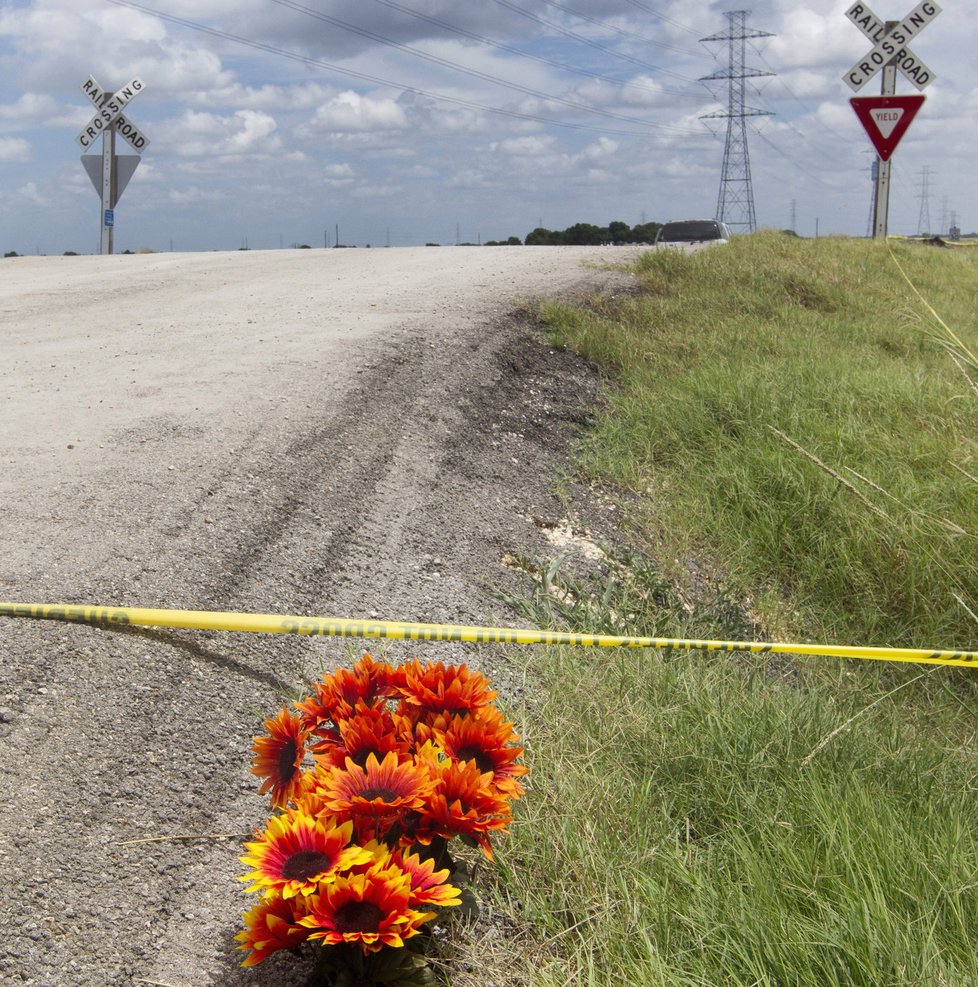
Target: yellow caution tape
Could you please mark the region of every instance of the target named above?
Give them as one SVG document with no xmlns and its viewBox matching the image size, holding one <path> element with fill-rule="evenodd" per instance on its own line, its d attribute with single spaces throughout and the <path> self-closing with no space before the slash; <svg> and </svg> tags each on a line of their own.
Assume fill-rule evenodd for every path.
<svg viewBox="0 0 978 987">
<path fill-rule="evenodd" d="M 889 240 L 908 242 L 928 243 L 934 240 L 936 236 L 910 236 L 895 234 L 889 234 L 887 238 Z M 954 248 L 978 246 L 978 241 L 972 238 L 968 238 L 959 240 L 952 240 L 943 236 L 938 237 L 946 246 Z"/>
<path fill-rule="evenodd" d="M 969 667 L 978 667 L 978 652 L 839 645 L 748 642 L 582 634 L 542 630 L 301 616 L 74 605 L 0 603 L 0 616 L 22 617 L 84 623 L 102 627 L 147 626 L 318 636 L 435 642 L 495 643 L 644 648 L 675 650 L 797 654 Z"/>
</svg>

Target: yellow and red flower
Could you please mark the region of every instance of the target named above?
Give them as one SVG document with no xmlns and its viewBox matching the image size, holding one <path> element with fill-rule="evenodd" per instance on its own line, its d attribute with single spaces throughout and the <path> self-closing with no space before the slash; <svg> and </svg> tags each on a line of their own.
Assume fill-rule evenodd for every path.
<svg viewBox="0 0 978 987">
<path fill-rule="evenodd" d="M 263 724 L 268 736 L 254 738 L 252 748 L 254 755 L 251 773 L 265 779 L 259 791 L 261 795 L 271 790 L 271 801 L 274 806 L 284 807 L 297 795 L 301 780 L 301 764 L 305 755 L 305 743 L 309 732 L 304 728 L 300 718 L 283 708 L 277 715 L 266 720 Z"/>
<path fill-rule="evenodd" d="M 418 841 L 427 845 L 436 835 L 447 839 L 457 836 L 467 836 L 478 842 L 488 859 L 493 860 L 489 835 L 490 831 L 505 830 L 511 820 L 510 799 L 493 790 L 491 772 L 481 773 L 474 761 L 458 762 L 449 761 L 440 766 L 436 792 L 429 797 L 416 827 L 415 834 Z"/>
<path fill-rule="evenodd" d="M 401 710 L 415 722 L 424 721 L 432 723 L 443 719 L 447 722 L 453 715 L 462 715 L 489 704 L 498 694 L 489 688 L 489 681 L 481 673 L 470 671 L 465 664 L 445 666 L 442 662 L 432 663 L 423 666 L 416 660 L 402 666 L 403 682 L 397 690 L 402 699 Z"/>
<path fill-rule="evenodd" d="M 330 816 L 316 818 L 299 809 L 270 819 L 266 829 L 259 840 L 245 843 L 248 854 L 240 858 L 243 863 L 255 869 L 239 879 L 252 882 L 247 891 L 269 889 L 278 893 L 285 899 L 312 894 L 324 882 L 334 880 L 339 872 L 372 860 L 372 854 L 360 846 L 350 845 L 354 825 L 350 822 L 338 824 Z"/>
<path fill-rule="evenodd" d="M 354 715 L 338 724 L 339 736 L 335 742 L 327 741 L 314 748 L 319 763 L 335 767 L 344 768 L 347 757 L 360 767 L 365 767 L 369 755 L 373 754 L 380 761 L 389 753 L 396 752 L 401 760 L 410 760 L 411 748 L 410 736 L 387 709 L 358 705 Z"/>
<path fill-rule="evenodd" d="M 386 662 L 377 662 L 366 652 L 350 669 L 338 669 L 313 684 L 314 696 L 295 706 L 303 715 L 305 724 L 318 732 L 325 721 L 339 722 L 352 716 L 359 705 L 370 707 L 382 706 L 388 699 L 398 696 L 396 687 L 398 678 L 394 670 Z"/>
<path fill-rule="evenodd" d="M 510 745 L 518 739 L 511 722 L 505 722 L 502 715 L 495 708 L 487 707 L 476 711 L 465 717 L 455 716 L 446 727 L 435 731 L 435 739 L 446 755 L 455 762 L 474 761 L 481 773 L 491 772 L 493 785 L 499 793 L 516 799 L 523 794 L 523 788 L 516 779 L 527 774 L 529 769 L 515 762 L 523 753 L 523 748 Z"/>
<path fill-rule="evenodd" d="M 411 884 L 411 906 L 447 907 L 460 904 L 460 890 L 446 882 L 451 872 L 447 869 L 434 871 L 434 859 L 422 860 L 421 855 L 403 850 L 394 850 L 390 855 L 391 862 L 409 875 Z"/>
<path fill-rule="evenodd" d="M 374 952 L 386 946 L 398 947 L 420 931 L 420 927 L 434 916 L 434 912 L 421 912 L 411 907 L 411 883 L 409 875 L 395 866 L 371 868 L 363 873 L 342 876 L 307 900 L 308 914 L 299 921 L 309 931 L 309 938 L 327 945 L 358 943 L 366 953 Z"/>
<path fill-rule="evenodd" d="M 241 965 L 248 968 L 259 964 L 273 952 L 294 947 L 309 938 L 310 930 L 298 921 L 307 914 L 306 898 L 285 899 L 276 892 L 265 896 L 244 915 L 245 928 L 233 938 L 241 943 L 236 949 L 252 951 Z"/>
<path fill-rule="evenodd" d="M 352 816 L 393 817 L 405 812 L 422 808 L 435 785 L 426 766 L 415 764 L 413 760 L 401 761 L 396 752 L 390 752 L 380 762 L 373 753 L 367 757 L 366 765 L 361 767 L 348 758 L 343 769 L 335 768 L 327 773 L 317 773 L 317 793 L 328 809 L 344 819 Z"/>
</svg>

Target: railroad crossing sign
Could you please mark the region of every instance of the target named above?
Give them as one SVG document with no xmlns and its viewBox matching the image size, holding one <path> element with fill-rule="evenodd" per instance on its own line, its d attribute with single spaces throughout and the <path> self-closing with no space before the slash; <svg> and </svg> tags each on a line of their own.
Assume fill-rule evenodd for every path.
<svg viewBox="0 0 978 987">
<path fill-rule="evenodd" d="M 933 0 L 922 0 L 902 21 L 889 25 L 879 19 L 865 3 L 855 2 L 845 14 L 875 45 L 867 54 L 850 68 L 843 78 L 853 91 L 857 91 L 893 59 L 904 76 L 921 92 L 936 76 L 916 55 L 909 47 L 908 42 L 914 37 L 941 12 L 941 7 Z"/>
<path fill-rule="evenodd" d="M 77 141 L 83 150 L 87 150 L 95 139 L 108 128 L 114 126 L 116 131 L 139 153 L 147 147 L 149 142 L 123 114 L 122 109 L 143 89 L 143 82 L 136 76 L 127 85 L 114 94 L 102 90 L 91 75 L 80 87 L 98 111 L 77 137 Z"/>
<path fill-rule="evenodd" d="M 101 136 L 103 141 L 102 154 L 83 154 L 81 160 L 96 190 L 102 198 L 100 253 L 112 254 L 115 207 L 141 159 L 139 155 L 149 144 L 149 140 L 122 111 L 145 86 L 137 76 L 115 93 L 104 89 L 90 76 L 80 87 L 97 111 L 75 139 L 84 152 Z M 115 155 L 115 136 L 117 132 L 136 151 L 135 155 Z"/>
<path fill-rule="evenodd" d="M 923 95 L 854 97 L 849 100 L 873 144 L 881 161 L 887 162 L 925 99 Z"/>
<path fill-rule="evenodd" d="M 851 103 L 878 152 L 874 199 L 874 239 L 885 239 L 888 232 L 888 207 L 890 183 L 890 158 L 925 97 L 896 97 L 896 76 L 897 68 L 918 90 L 922 90 L 934 79 L 934 74 L 909 47 L 909 41 L 920 33 L 942 10 L 936 0 L 922 0 L 900 21 L 883 21 L 861 0 L 856 0 L 846 12 L 846 16 L 870 40 L 875 42 L 874 47 L 842 77 L 852 91 L 858 91 L 882 69 L 881 96 L 877 101 L 867 97 L 851 98 Z"/>
</svg>

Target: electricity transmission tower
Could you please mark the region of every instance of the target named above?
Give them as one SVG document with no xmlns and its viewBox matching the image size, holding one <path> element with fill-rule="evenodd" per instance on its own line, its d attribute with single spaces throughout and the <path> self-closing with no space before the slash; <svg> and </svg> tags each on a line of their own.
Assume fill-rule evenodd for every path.
<svg viewBox="0 0 978 987">
<path fill-rule="evenodd" d="M 931 233 L 931 226 L 929 200 L 929 187 L 930 171 L 929 166 L 924 165 L 921 170 L 920 184 L 919 185 L 921 202 L 917 230 L 918 235 Z"/>
<path fill-rule="evenodd" d="M 746 67 L 746 41 L 750 39 L 774 36 L 767 32 L 747 30 L 746 21 L 750 11 L 737 10 L 724 13 L 728 21 L 728 31 L 701 39 L 703 43 L 727 41 L 728 45 L 728 65 L 726 70 L 716 72 L 699 80 L 705 82 L 728 80 L 727 110 L 704 115 L 700 119 L 727 119 L 727 128 L 721 177 L 715 217 L 736 231 L 753 233 L 756 223 L 747 138 L 746 119 L 753 116 L 773 115 L 769 112 L 745 106 L 746 80 L 775 74 Z"/>
</svg>

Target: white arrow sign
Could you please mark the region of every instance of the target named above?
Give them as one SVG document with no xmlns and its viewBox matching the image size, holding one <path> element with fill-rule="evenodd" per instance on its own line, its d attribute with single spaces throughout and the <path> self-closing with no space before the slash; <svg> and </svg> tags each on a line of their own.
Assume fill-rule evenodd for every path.
<svg viewBox="0 0 978 987">
<path fill-rule="evenodd" d="M 915 8 L 888 33 L 880 25 L 879 19 L 864 4 L 856 3 L 847 12 L 847 17 L 873 40 L 881 31 L 885 32 L 870 52 L 849 69 L 842 79 L 856 92 L 892 60 L 918 89 L 922 89 L 933 79 L 933 73 L 920 61 L 908 47 L 908 42 L 914 37 L 942 11 L 936 0 L 922 0 Z"/>
<path fill-rule="evenodd" d="M 76 141 L 86 151 L 104 131 L 115 124 L 118 132 L 130 143 L 134 150 L 141 151 L 147 147 L 149 142 L 123 115 L 123 109 L 143 88 L 143 81 L 136 77 L 114 94 L 103 91 L 94 78 L 90 76 L 80 87 L 98 111 L 79 134 Z M 132 140 L 123 130 L 120 121 L 126 120 L 128 131 L 139 140 Z"/>
</svg>

